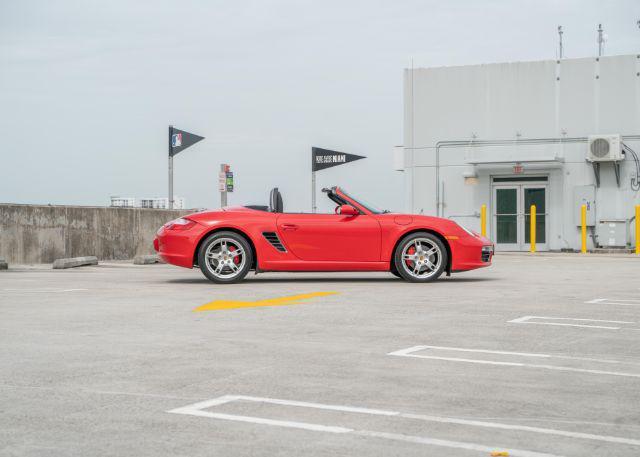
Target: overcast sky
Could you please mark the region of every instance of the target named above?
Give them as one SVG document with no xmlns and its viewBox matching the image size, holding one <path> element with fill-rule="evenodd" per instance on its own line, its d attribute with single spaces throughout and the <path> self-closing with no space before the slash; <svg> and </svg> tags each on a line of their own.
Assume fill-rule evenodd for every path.
<svg viewBox="0 0 640 457">
<path fill-rule="evenodd" d="M 270 187 L 280 186 L 287 210 L 310 210 L 310 149 L 312 145 L 363 155 L 368 159 L 318 173 L 318 187 L 339 184 L 387 209 L 402 209 L 402 173 L 392 170 L 392 146 L 402 143 L 402 72 L 413 56 L 418 67 L 556 58 L 556 26 L 563 24 L 567 58 L 596 55 L 596 27 L 602 21 L 608 35 L 606 54 L 640 53 L 640 0 L 546 0 L 354 1 L 346 0 L 174 1 L 0 0 L 0 202 L 108 205 L 110 195 L 141 197 L 167 195 L 167 127 L 169 123 L 207 138 L 175 158 L 175 191 L 191 207 L 218 207 L 217 175 L 220 162 L 230 163 L 236 176 L 236 190 L 229 198 L 231 204 L 265 204 Z"/>
</svg>

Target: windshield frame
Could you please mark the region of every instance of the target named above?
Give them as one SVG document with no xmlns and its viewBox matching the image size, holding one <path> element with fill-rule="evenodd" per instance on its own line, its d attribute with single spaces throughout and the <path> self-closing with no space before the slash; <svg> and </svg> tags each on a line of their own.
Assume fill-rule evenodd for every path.
<svg viewBox="0 0 640 457">
<path fill-rule="evenodd" d="M 361 211 L 367 214 L 382 214 L 385 212 L 369 204 L 365 203 L 355 198 L 342 188 L 336 187 L 336 192 L 339 196 L 348 201 Z"/>
</svg>

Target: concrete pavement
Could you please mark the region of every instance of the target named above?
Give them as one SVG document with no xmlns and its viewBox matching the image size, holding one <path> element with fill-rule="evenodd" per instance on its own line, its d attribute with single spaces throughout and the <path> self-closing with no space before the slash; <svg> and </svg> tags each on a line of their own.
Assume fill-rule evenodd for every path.
<svg viewBox="0 0 640 457">
<path fill-rule="evenodd" d="M 478 456 L 508 449 L 511 455 L 632 456 L 640 454 L 640 262 L 635 256 L 498 255 L 492 268 L 455 275 L 427 285 L 406 283 L 389 274 L 250 274 L 241 285 L 219 286 L 208 282 L 200 273 L 160 264 L 141 266 L 115 262 L 69 270 L 14 267 L 0 276 L 0 456 L 223 455 L 227 456 L 418 455 Z M 260 301 L 320 292 L 338 292 L 271 306 L 243 307 L 194 312 L 195 308 L 214 301 Z"/>
</svg>

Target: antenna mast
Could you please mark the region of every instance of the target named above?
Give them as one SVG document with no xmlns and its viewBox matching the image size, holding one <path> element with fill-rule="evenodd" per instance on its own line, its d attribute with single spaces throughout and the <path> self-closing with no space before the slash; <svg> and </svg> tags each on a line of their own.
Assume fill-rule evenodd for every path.
<svg viewBox="0 0 640 457">
<path fill-rule="evenodd" d="M 604 47 L 604 38 L 602 24 L 599 24 L 598 29 L 598 57 L 602 56 L 603 51 Z"/>
<path fill-rule="evenodd" d="M 559 59 L 562 59 L 564 54 L 563 53 L 563 32 L 562 27 L 560 24 L 557 29 L 558 29 L 559 41 Z"/>
</svg>

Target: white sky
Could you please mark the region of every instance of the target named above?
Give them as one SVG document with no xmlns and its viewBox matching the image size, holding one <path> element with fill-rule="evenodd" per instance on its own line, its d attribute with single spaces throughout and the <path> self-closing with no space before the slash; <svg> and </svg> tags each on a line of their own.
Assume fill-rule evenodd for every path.
<svg viewBox="0 0 640 457">
<path fill-rule="evenodd" d="M 169 123 L 207 138 L 175 158 L 175 193 L 193 207 L 218 207 L 217 175 L 220 162 L 230 163 L 236 176 L 236 190 L 229 198 L 231 204 L 266 204 L 269 188 L 280 186 L 287 210 L 310 210 L 310 149 L 312 145 L 368 156 L 365 160 L 318 173 L 318 187 L 339 184 L 383 208 L 402 209 L 402 174 L 392 170 L 391 147 L 402 142 L 402 71 L 414 57 L 417 67 L 556 58 L 556 26 L 563 24 L 566 57 L 582 57 L 596 54 L 596 25 L 602 21 L 608 36 L 605 54 L 640 53 L 640 0 L 493 0 L 351 1 L 347 0 L 177 1 L 0 0 L 0 198 L 1 202 L 107 205 L 111 196 L 165 196 L 167 191 L 167 127 Z"/>
</svg>

